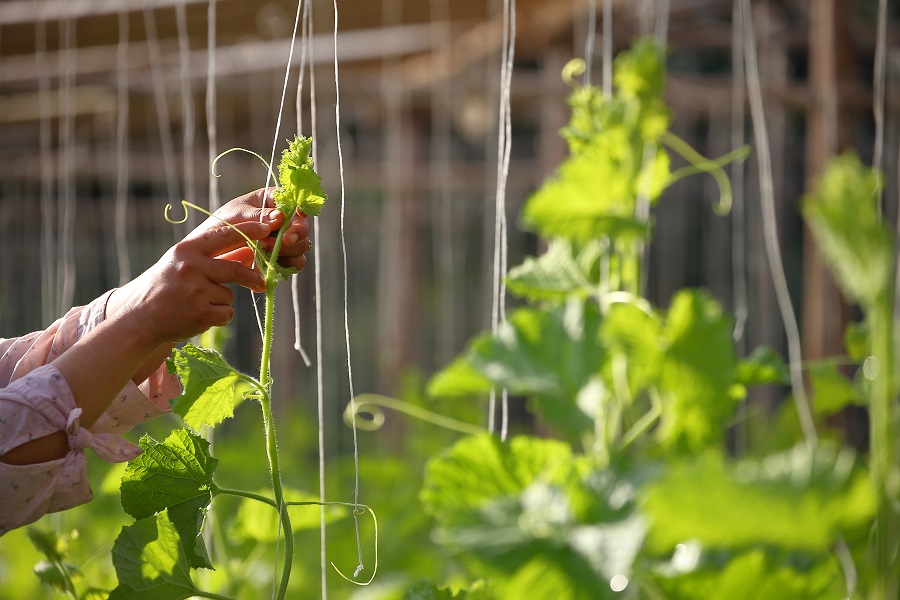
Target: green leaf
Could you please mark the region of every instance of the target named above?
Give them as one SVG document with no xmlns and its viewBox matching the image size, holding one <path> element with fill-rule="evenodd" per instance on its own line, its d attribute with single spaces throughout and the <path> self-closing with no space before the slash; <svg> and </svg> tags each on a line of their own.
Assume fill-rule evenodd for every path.
<svg viewBox="0 0 900 600">
<path fill-rule="evenodd" d="M 27 527 L 27 536 L 36 549 L 52 562 L 57 562 L 66 558 L 68 554 L 68 545 L 65 538 L 54 531 L 40 528 L 35 526 Z"/>
<path fill-rule="evenodd" d="M 430 397 L 464 398 L 489 393 L 492 387 L 491 381 L 483 376 L 469 364 L 465 357 L 458 357 L 432 377 L 428 383 L 426 392 Z"/>
<path fill-rule="evenodd" d="M 482 335 L 471 343 L 466 358 L 475 370 L 498 386 L 507 388 L 512 394 L 526 396 L 534 402 L 547 422 L 569 435 L 577 438 L 593 429 L 593 419 L 576 402 L 579 393 L 599 373 L 603 350 L 596 342 L 601 318 L 596 303 L 571 298 L 565 305 L 519 309 L 510 315 L 507 323 L 501 325 L 496 336 Z"/>
<path fill-rule="evenodd" d="M 634 213 L 636 198 L 633 173 L 623 168 L 622 164 L 602 146 L 594 144 L 579 154 L 571 157 L 559 167 L 557 173 L 529 198 L 523 210 L 522 221 L 524 227 L 535 231 L 545 238 L 558 237 L 584 243 L 607 237 L 615 241 L 630 242 L 640 240 L 646 236 L 648 229 L 646 224 L 636 219 Z M 602 180 L 602 187 L 596 184 Z"/>
<path fill-rule="evenodd" d="M 476 582 L 468 589 L 461 589 L 455 592 L 451 589 L 446 587 L 440 587 L 433 583 L 427 580 L 422 580 L 411 587 L 403 594 L 403 600 L 495 600 L 497 597 L 492 591 L 490 586 L 483 581 Z"/>
<path fill-rule="evenodd" d="M 658 381 L 663 361 L 663 347 L 661 339 L 661 323 L 657 314 L 649 314 L 632 302 L 611 304 L 600 329 L 600 342 L 606 349 L 603 370 L 604 379 L 608 388 L 614 391 L 618 390 L 615 369 L 624 367 L 632 397 Z"/>
<path fill-rule="evenodd" d="M 620 53 L 616 58 L 613 65 L 613 83 L 624 96 L 644 99 L 649 98 L 660 97 L 664 91 L 665 81 L 665 66 L 663 62 L 664 50 L 653 38 L 645 38 L 635 43 L 629 50 Z"/>
<path fill-rule="evenodd" d="M 685 290 L 678 293 L 672 301 L 663 331 L 665 352 L 660 381 L 660 390 L 663 396 L 663 410 L 657 434 L 662 444 L 669 449 L 691 452 L 714 444 L 721 441 L 726 424 L 734 415 L 737 403 L 731 389 L 735 382 L 736 360 L 731 336 L 732 328 L 730 320 L 723 314 L 719 305 L 705 291 Z"/>
<path fill-rule="evenodd" d="M 776 383 L 785 385 L 790 383 L 790 374 L 787 366 L 779 355 L 769 347 L 756 347 L 752 354 L 738 363 L 736 373 L 736 379 L 738 383 L 747 387 Z"/>
<path fill-rule="evenodd" d="M 861 164 L 857 156 L 850 151 L 829 162 L 814 191 L 803 199 L 803 212 L 825 258 L 845 293 L 852 300 L 861 302 L 869 310 L 879 303 L 889 301 L 894 276 L 894 240 L 890 228 L 880 217 L 878 209 L 878 193 L 882 186 L 881 177 L 873 170 Z"/>
<path fill-rule="evenodd" d="M 139 520 L 132 525 L 123 528 L 113 547 L 113 560 L 119 584 L 109 596 L 110 600 L 180 600 L 196 595 L 198 591 L 190 577 L 190 567 L 183 551 L 183 543 L 176 528 L 170 520 L 167 511 Z"/>
<path fill-rule="evenodd" d="M 568 585 L 585 592 L 615 574 L 629 571 L 643 539 L 644 527 L 641 520 L 632 514 L 631 494 L 612 473 L 590 473 L 590 460 L 572 455 L 570 447 L 562 442 L 515 436 L 507 446 L 487 435 L 462 439 L 447 452 L 428 462 L 421 499 L 425 510 L 434 515 L 440 527 L 434 537 L 451 548 L 476 558 L 514 579 L 520 570 L 537 561 L 564 578 Z M 520 597 L 503 594 L 499 597 Z"/>
<path fill-rule="evenodd" d="M 536 478 L 548 483 L 564 482 L 574 462 L 570 447 L 564 442 L 520 436 L 514 437 L 506 446 L 490 435 L 466 437 L 440 456 L 430 460 L 426 468 L 425 481 L 421 494 L 424 509 L 445 524 L 467 521 L 467 515 L 499 497 L 517 498 Z"/>
<path fill-rule="evenodd" d="M 131 516 L 138 519 L 187 501 L 194 501 L 208 506 L 210 498 L 209 486 L 218 461 L 210 456 L 208 442 L 183 428 L 172 432 L 162 444 L 145 435 L 140 439 L 140 446 L 145 452 L 130 462 L 122 479 L 121 498 L 123 508 Z"/>
<path fill-rule="evenodd" d="M 252 540 L 269 543 L 273 543 L 277 540 L 279 532 L 278 512 L 271 506 L 252 499 L 242 499 L 238 510 L 229 530 L 230 535 L 240 541 Z M 292 528 L 295 534 L 306 529 L 318 529 L 320 525 L 320 507 L 316 505 L 290 507 Z M 349 508 L 339 505 L 327 505 L 325 509 L 325 523 L 329 524 L 346 517 L 349 513 Z M 320 498 L 316 495 L 285 487 L 285 497 L 290 502 L 317 502 Z M 259 490 L 260 495 L 270 494 L 272 490 Z"/>
<path fill-rule="evenodd" d="M 841 598 L 846 596 L 846 585 L 843 574 L 835 558 L 831 556 L 810 565 L 798 564 L 799 561 L 770 556 L 760 549 L 733 556 L 724 565 L 718 557 L 692 571 L 674 574 L 656 581 L 669 600 L 756 600 L 762 598 L 777 598 L 781 600 L 807 600 L 811 598 Z"/>
<path fill-rule="evenodd" d="M 845 348 L 851 360 L 857 363 L 863 363 L 870 353 L 871 343 L 869 337 L 869 326 L 864 322 L 852 322 L 847 325 L 844 336 L 844 342 Z"/>
<path fill-rule="evenodd" d="M 281 188 L 273 193 L 277 208 L 286 215 L 292 215 L 298 210 L 309 216 L 317 216 L 320 212 L 327 197 L 321 187 L 321 180 L 314 170 L 314 165 L 310 153 L 312 145 L 312 138 L 295 136 L 293 140 L 289 141 L 289 147 L 282 152 L 281 160 L 278 166 L 278 172 Z"/>
<path fill-rule="evenodd" d="M 170 520 L 177 530 L 182 543 L 182 550 L 188 563 L 191 568 L 199 568 L 214 569 L 211 562 L 202 533 L 202 529 L 206 516 L 206 510 L 209 504 L 209 499 L 203 495 L 201 495 L 169 507 L 167 511 Z"/>
<path fill-rule="evenodd" d="M 572 245 L 565 239 L 550 240 L 547 252 L 537 258 L 528 257 L 523 264 L 510 270 L 507 276 L 507 286 L 510 292 L 520 297 L 535 301 L 548 300 L 562 300 L 571 295 L 586 297 L 592 294 L 597 285 L 592 283 L 574 255 Z"/>
<path fill-rule="evenodd" d="M 865 403 L 863 394 L 857 389 L 849 379 L 839 372 L 835 364 L 823 362 L 812 365 L 809 370 L 811 376 L 813 407 L 816 413 L 822 415 L 830 415 L 851 404 L 860 405 Z"/>
<path fill-rule="evenodd" d="M 43 584 L 48 586 L 60 593 L 66 594 L 70 589 L 69 579 L 63 571 L 59 564 L 46 560 L 40 560 L 34 567 L 34 573 Z M 70 577 L 82 575 L 77 567 L 64 561 L 63 563 Z"/>
<path fill-rule="evenodd" d="M 744 461 L 732 464 L 711 456 L 671 464 L 663 479 L 647 486 L 643 505 L 651 524 L 646 547 L 651 554 L 669 554 L 680 543 L 695 539 L 703 545 L 716 548 L 739 549 L 762 545 L 788 550 L 827 553 L 840 535 L 851 541 L 865 535 L 874 515 L 875 497 L 867 475 L 855 467 L 853 455 L 849 451 L 820 447 L 813 451 L 802 444 L 789 452 L 773 455 L 759 461 Z"/>
<path fill-rule="evenodd" d="M 235 407 L 243 398 L 243 393 L 252 382 L 257 384 L 255 380 L 231 367 L 218 352 L 187 344 L 181 349 L 173 350 L 173 357 L 167 361 L 169 372 L 178 375 L 184 389 L 183 393 L 171 402 L 173 411 L 184 419 L 185 423 L 196 430 L 203 425 L 214 426 L 226 419 L 233 417 Z"/>
</svg>

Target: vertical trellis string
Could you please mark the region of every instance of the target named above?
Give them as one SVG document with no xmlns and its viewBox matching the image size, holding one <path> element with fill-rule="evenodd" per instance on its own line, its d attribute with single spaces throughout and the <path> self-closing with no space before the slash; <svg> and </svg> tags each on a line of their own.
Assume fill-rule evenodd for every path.
<svg viewBox="0 0 900 600">
<path fill-rule="evenodd" d="M 875 141 L 873 153 L 873 168 L 880 173 L 883 165 L 883 155 L 885 128 L 885 104 L 886 68 L 887 0 L 879 0 L 876 45 L 873 80 L 874 84 L 874 100 L 873 113 L 875 124 Z M 878 190 L 879 198 L 877 205 L 880 216 L 882 209 L 882 191 Z"/>
<path fill-rule="evenodd" d="M 333 0 L 334 16 L 334 34 L 333 38 L 334 60 L 335 106 L 335 122 L 341 199 L 340 220 L 340 237 L 342 253 L 343 271 L 343 301 L 344 325 L 351 414 L 356 415 L 350 343 L 348 296 L 348 266 L 344 224 L 346 197 L 344 178 L 344 169 L 340 125 L 340 95 L 338 53 L 338 7 L 337 0 Z M 364 569 L 359 530 L 358 508 L 359 502 L 359 464 L 358 441 L 356 422 L 355 417 L 352 421 L 354 464 L 354 503 L 356 507 L 353 512 L 358 555 L 358 565 L 354 573 L 354 578 Z"/>
<path fill-rule="evenodd" d="M 325 464 L 323 358 L 322 298 L 320 238 L 320 225 L 318 219 L 313 219 L 313 237 L 316 333 L 316 369 L 319 485 L 320 517 L 320 565 L 322 600 L 327 600 L 327 586 L 326 571 L 327 567 L 326 550 L 325 493 Z M 315 55 L 313 37 L 315 29 L 312 2 L 307 2 L 304 8 L 304 28 L 306 49 L 309 55 L 310 95 L 310 132 L 313 139 L 313 164 L 318 164 L 316 81 L 315 76 Z"/>
<path fill-rule="evenodd" d="M 751 115 L 756 142 L 759 167 L 764 239 L 770 272 L 773 280 L 777 300 L 786 331 L 790 369 L 791 386 L 801 426 L 807 443 L 813 445 L 817 443 L 817 434 L 804 387 L 802 371 L 802 356 L 799 330 L 782 264 L 775 209 L 774 188 L 768 134 L 766 129 L 755 37 L 749 0 L 741 0 L 744 33 L 746 72 L 750 103 Z"/>
<path fill-rule="evenodd" d="M 211 166 L 217 155 L 217 100 L 216 77 L 217 66 L 216 39 L 217 17 L 216 8 L 217 0 L 209 0 L 207 15 L 208 30 L 207 35 L 207 69 L 206 92 L 206 123 L 208 142 L 208 162 Z M 209 177 L 209 210 L 213 212 L 220 207 L 218 182 L 216 177 Z"/>
<path fill-rule="evenodd" d="M 287 92 L 298 26 L 302 11 L 303 0 L 299 0 L 296 11 L 282 91 L 276 123 L 269 165 L 274 166 L 274 161 L 279 138 L 285 100 Z M 275 572 L 273 576 L 273 585 L 272 594 L 274 599 L 277 593 L 277 583 L 278 559 L 282 530 L 282 516 L 285 508 L 283 495 L 279 500 L 279 519 L 276 537 L 275 560 Z M 271 169 L 267 169 L 265 188 L 265 197 L 268 197 L 268 192 L 273 174 Z M 259 218 L 262 220 L 262 211 Z M 256 306 L 254 295 L 254 308 Z M 259 315 L 257 311 L 257 318 L 259 321 Z M 277 476 L 281 477 L 280 471 Z"/>
<path fill-rule="evenodd" d="M 586 86 L 591 84 L 591 76 L 593 68 L 594 49 L 596 34 L 596 0 L 588 0 L 588 26 L 585 43 L 585 69 L 584 82 Z"/>
<path fill-rule="evenodd" d="M 39 118 L 41 226 L 42 322 L 46 327 L 58 316 L 58 301 L 55 262 L 57 238 L 54 231 L 56 212 L 53 201 L 54 191 L 52 145 L 50 88 L 46 46 L 46 24 L 41 18 L 35 18 L 36 69 L 39 87 L 38 96 Z M 39 12 L 40 0 L 34 0 L 35 13 Z"/>
<path fill-rule="evenodd" d="M 516 25 L 516 0 L 504 0 L 502 22 L 501 71 L 501 87 L 499 112 L 497 176 L 495 208 L 494 281 L 492 308 L 492 332 L 496 335 L 501 324 L 506 322 L 506 288 L 505 279 L 507 268 L 507 245 L 506 188 L 508 177 L 511 147 L 511 81 L 514 61 Z M 508 391 L 504 388 L 501 392 L 501 440 L 505 441 L 508 433 Z M 495 412 L 496 393 L 492 390 L 490 401 L 490 428 L 492 432 Z"/>
<path fill-rule="evenodd" d="M 187 21 L 185 4 L 183 0 L 176 5 L 176 22 L 179 52 L 180 72 L 180 87 L 183 129 L 182 149 L 184 165 L 184 198 L 195 204 L 195 176 L 194 153 L 195 120 L 194 113 L 193 94 L 190 79 L 190 42 Z M 189 213 L 189 219 L 193 218 L 193 213 Z"/>
<path fill-rule="evenodd" d="M 60 293 L 60 303 L 56 314 L 64 314 L 74 302 L 75 276 L 75 257 L 74 237 L 76 205 L 73 158 L 74 140 L 74 108 L 72 93 L 75 82 L 74 70 L 75 50 L 75 33 L 74 20 L 69 13 L 69 6 L 67 2 L 64 17 L 60 24 L 63 51 L 60 53 L 62 80 L 59 93 L 60 109 L 60 183 L 58 188 L 61 219 L 59 225 L 58 266 L 58 282 Z"/>
<path fill-rule="evenodd" d="M 174 162 L 175 151 L 170 127 L 171 123 L 164 79 L 162 72 L 162 60 L 157 33 L 154 9 L 145 5 L 143 13 L 147 39 L 147 46 L 150 65 L 158 127 L 160 136 L 163 163 L 166 181 L 168 198 L 170 203 L 179 197 L 177 171 Z"/>
<path fill-rule="evenodd" d="M 744 185 L 745 167 L 743 161 L 733 161 L 730 167 L 732 184 L 732 262 L 735 324 L 733 331 L 733 339 L 738 343 L 742 343 L 744 330 L 748 317 L 748 296 L 746 280 L 747 274 L 745 240 L 746 232 L 744 194 Z M 735 0 L 733 7 L 732 46 L 732 104 L 731 147 L 736 148 L 743 146 L 745 142 L 745 102 L 746 88 L 744 82 L 744 58 L 743 21 L 740 0 Z"/>
<path fill-rule="evenodd" d="M 129 148 L 128 126 L 129 122 L 129 97 L 128 88 L 129 84 L 128 61 L 129 35 L 129 12 L 123 7 L 119 13 L 118 23 L 119 29 L 119 39 L 117 51 L 117 114 L 116 137 L 116 193 L 115 216 L 115 235 L 118 266 L 119 286 L 123 285 L 131 279 L 130 255 L 127 240 L 127 223 L 129 172 L 128 152 Z"/>
<path fill-rule="evenodd" d="M 613 46 L 612 21 L 613 17 L 612 8 L 612 0 L 604 0 L 603 7 L 602 26 L 603 30 L 602 35 L 602 90 L 605 96 L 611 96 L 612 92 L 612 68 Z"/>
<path fill-rule="evenodd" d="M 304 6 L 301 18 L 301 52 L 298 81 L 295 103 L 297 126 L 297 135 L 303 136 L 302 102 L 303 86 L 307 56 L 307 49 L 309 42 L 308 3 Z M 293 347 L 300 355 L 306 367 L 310 367 L 312 363 L 302 344 L 301 337 L 301 322 L 299 288 L 299 274 L 294 274 L 291 278 L 291 289 L 292 309 L 294 321 L 294 343 Z M 315 155 L 312 162 L 316 164 Z M 322 509 L 324 515 L 324 507 Z"/>
</svg>

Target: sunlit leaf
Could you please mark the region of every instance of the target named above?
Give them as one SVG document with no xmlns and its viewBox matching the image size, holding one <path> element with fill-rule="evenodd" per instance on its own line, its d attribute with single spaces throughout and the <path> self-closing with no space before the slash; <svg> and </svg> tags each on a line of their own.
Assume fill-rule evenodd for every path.
<svg viewBox="0 0 900 600">
<path fill-rule="evenodd" d="M 532 400 L 546 421 L 570 436 L 577 437 L 593 428 L 593 420 L 575 403 L 579 393 L 599 372 L 603 350 L 596 340 L 600 323 L 600 314 L 596 304 L 572 298 L 565 305 L 541 308 L 525 308 L 515 311 L 500 328 L 496 336 L 485 334 L 472 341 L 466 359 L 475 370 L 498 386 L 507 388 L 512 394 L 525 396 Z"/>
<path fill-rule="evenodd" d="M 41 528 L 35 526 L 27 527 L 27 536 L 36 549 L 51 561 L 55 562 L 62 560 L 68 556 L 68 545 L 66 539 L 55 531 Z"/>
<path fill-rule="evenodd" d="M 894 262 L 894 238 L 889 227 L 880 217 L 877 204 L 882 182 L 874 170 L 862 165 L 855 154 L 849 152 L 830 161 L 812 193 L 803 199 L 803 212 L 826 260 L 846 294 L 852 299 L 863 303 L 869 308 L 884 300 L 890 293 L 893 280 Z"/>
<path fill-rule="evenodd" d="M 324 204 L 326 196 L 321 186 L 321 180 L 315 171 L 311 154 L 312 138 L 295 136 L 289 143 L 288 148 L 283 151 L 278 168 L 278 174 L 281 188 L 273 193 L 277 208 L 286 215 L 292 215 L 298 210 L 309 216 L 317 216 Z"/>
<path fill-rule="evenodd" d="M 190 568 L 183 551 L 183 544 L 176 528 L 170 520 L 167 511 L 139 520 L 132 525 L 123 528 L 114 545 L 112 557 L 119 583 L 109 596 L 110 600 L 181 600 L 198 594 L 190 576 Z"/>
<path fill-rule="evenodd" d="M 480 560 L 516 581 L 529 578 L 521 570 L 537 563 L 564 578 L 566 586 L 583 593 L 615 574 L 629 571 L 642 543 L 644 528 L 642 520 L 632 513 L 627 493 L 614 478 L 590 473 L 590 461 L 572 455 L 569 445 L 561 442 L 523 437 L 512 438 L 508 446 L 489 436 L 465 438 L 447 452 L 429 462 L 421 498 L 425 509 L 435 516 L 439 526 L 434 537 L 448 546 Z"/>
<path fill-rule="evenodd" d="M 510 270 L 507 279 L 507 286 L 510 292 L 518 296 L 537 301 L 546 300 L 561 300 L 571 295 L 586 297 L 595 291 L 596 285 L 591 283 L 586 273 L 573 254 L 573 247 L 567 240 L 557 239 L 550 242 L 547 251 L 538 258 L 527 258 L 523 264 Z"/>
<path fill-rule="evenodd" d="M 653 553 L 662 554 L 671 553 L 679 543 L 696 540 L 706 547 L 738 549 L 756 546 L 772 546 L 787 550 L 827 553 L 841 534 L 850 541 L 865 534 L 874 515 L 875 497 L 866 474 L 856 467 L 853 455 L 848 451 L 820 447 L 813 451 L 802 444 L 789 452 L 773 455 L 759 461 L 744 461 L 734 464 L 710 456 L 671 464 L 663 479 L 647 487 L 644 506 L 650 520 L 647 548 Z"/>
<path fill-rule="evenodd" d="M 736 360 L 731 336 L 732 326 L 730 320 L 723 314 L 719 305 L 706 293 L 694 290 L 685 290 L 678 293 L 672 301 L 663 331 L 665 342 L 665 355 L 659 389 L 663 396 L 663 412 L 658 433 L 659 439 L 667 448 L 688 451 L 696 450 L 713 444 L 721 440 L 726 423 L 733 417 L 737 402 L 731 392 L 735 379 Z"/>
<path fill-rule="evenodd" d="M 189 500 L 208 504 L 210 497 L 209 486 L 218 461 L 210 456 L 208 442 L 183 428 L 172 432 L 162 444 L 145 435 L 139 442 L 144 452 L 130 462 L 122 479 L 121 492 L 122 506 L 129 515 L 138 519 Z"/>
<path fill-rule="evenodd" d="M 614 240 L 631 241 L 643 239 L 647 232 L 647 225 L 634 217 L 634 209 L 636 200 L 634 179 L 629 172 L 622 170 L 620 163 L 600 146 L 595 145 L 572 157 L 561 165 L 556 174 L 528 199 L 522 214 L 523 225 L 546 238 L 558 237 L 580 242 L 589 242 L 605 236 Z"/>
<path fill-rule="evenodd" d="M 864 404 L 864 396 L 853 384 L 848 378 L 838 371 L 837 367 L 832 363 L 819 363 L 811 366 L 809 370 L 812 384 L 812 404 L 816 414 L 829 415 L 839 411 L 848 405 L 855 404 Z"/>
<path fill-rule="evenodd" d="M 408 589 L 403 596 L 403 600 L 495 600 L 498 598 L 492 591 L 489 586 L 482 581 L 477 582 L 468 589 L 453 590 L 448 587 L 441 587 L 429 581 L 425 580 L 417 583 Z"/>
<path fill-rule="evenodd" d="M 617 379 L 619 372 L 624 373 L 627 378 L 630 394 L 634 396 L 644 389 L 658 381 L 663 363 L 663 346 L 661 338 L 661 325 L 659 317 L 655 314 L 649 314 L 633 303 L 614 303 L 610 308 L 602 324 L 600 332 L 600 341 L 606 349 L 603 371 L 605 381 L 611 390 L 619 392 Z"/>
<path fill-rule="evenodd" d="M 613 67 L 613 82 L 620 92 L 626 96 L 641 98 L 648 98 L 659 97 L 664 90 L 665 78 L 664 51 L 656 41 L 650 38 L 646 38 L 636 42 L 629 50 L 620 53 L 615 59 Z"/>
<path fill-rule="evenodd" d="M 811 598 L 841 598 L 847 595 L 844 575 L 834 556 L 829 555 L 815 562 L 792 560 L 788 557 L 782 558 L 760 550 L 754 550 L 725 559 L 720 552 L 685 573 L 674 568 L 654 582 L 664 590 L 667 600 L 756 600 L 760 598 L 777 598 L 781 600 L 807 600 Z"/>
<path fill-rule="evenodd" d="M 187 344 L 181 349 L 173 350 L 173 357 L 168 360 L 169 371 L 178 375 L 184 389 L 183 393 L 172 401 L 173 411 L 184 419 L 185 423 L 194 429 L 198 429 L 203 425 L 214 426 L 226 419 L 233 417 L 233 409 L 243 398 L 243 393 L 252 379 L 230 366 L 218 352 Z"/>
<path fill-rule="evenodd" d="M 474 369 L 464 357 L 457 357 L 432 377 L 427 386 L 427 394 L 432 397 L 464 397 L 475 396 L 489 393 L 492 387 L 491 381 Z"/>
<path fill-rule="evenodd" d="M 782 384 L 790 384 L 790 376 L 788 367 L 777 353 L 770 348 L 761 346 L 755 349 L 749 356 L 738 363 L 736 371 L 736 379 L 738 383 L 748 387 L 773 383 Z"/>
</svg>

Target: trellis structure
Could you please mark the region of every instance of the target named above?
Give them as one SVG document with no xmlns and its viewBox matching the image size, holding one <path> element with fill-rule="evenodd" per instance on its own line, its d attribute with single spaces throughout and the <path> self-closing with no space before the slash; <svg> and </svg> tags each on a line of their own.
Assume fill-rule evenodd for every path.
<svg viewBox="0 0 900 600">
<path fill-rule="evenodd" d="M 161 217 L 161 207 L 175 195 L 210 199 L 202 183 L 214 148 L 241 146 L 267 153 L 296 3 L 216 0 L 214 144 L 199 126 L 208 97 L 210 2 L 197 0 L 147 0 L 128 13 L 112 2 L 14 0 L 0 4 L 0 221 L 3 225 L 0 332 L 11 336 L 41 326 L 69 299 L 81 303 L 117 283 L 123 270 L 145 268 L 177 235 Z M 490 320 L 495 179 L 502 21 L 501 2 L 342 2 L 339 54 L 347 162 L 350 311 L 361 389 L 395 393 L 407 365 L 429 370 L 460 348 L 466 337 Z M 804 1 L 752 2 L 772 140 L 777 212 L 787 274 L 802 317 L 805 356 L 818 357 L 840 353 L 841 333 L 850 313 L 805 237 L 794 207 L 807 182 L 839 147 L 854 146 L 868 159 L 876 136 L 883 132 L 883 163 L 889 168 L 885 215 L 895 218 L 900 103 L 896 94 L 900 73 L 895 3 L 887 13 L 885 117 L 877 124 L 872 114 L 878 2 Z M 649 291 L 662 304 L 683 284 L 704 284 L 732 307 L 740 301 L 735 275 L 749 291 L 745 344 L 784 347 L 783 332 L 762 250 L 761 220 L 755 204 L 746 207 L 746 275 L 734 269 L 730 223 L 712 220 L 694 199 L 707 196 L 701 182 L 674 188 L 656 212 L 657 236 L 649 257 Z M 566 59 L 583 54 L 591 5 L 587 0 L 520 0 L 511 102 L 512 136 L 507 212 L 512 224 L 525 197 L 565 154 L 557 132 L 566 119 L 560 70 Z M 722 154 L 732 143 L 732 116 L 746 101 L 742 87 L 735 103 L 731 68 L 733 4 L 732 0 L 671 0 L 667 36 L 673 50 L 668 95 L 679 134 L 708 155 Z M 612 48 L 625 48 L 639 35 L 654 33 L 657 1 L 614 1 Z M 321 107 L 332 105 L 336 90 L 330 79 L 331 3 L 319 0 L 313 41 Z M 337 219 L 323 219 L 320 236 L 323 295 L 336 300 L 341 294 Z M 260 185 L 257 163 L 229 160 L 219 184 L 223 199 Z M 320 109 L 321 147 L 317 148 L 327 189 L 337 189 L 337 155 L 328 113 Z M 293 355 L 275 369 L 284 396 L 310 392 L 309 377 L 298 375 Z M 40 255 L 42 234 L 47 265 L 60 255 L 75 261 L 58 279 L 40 279 L 27 257 Z M 335 333 L 324 347 L 325 378 L 342 381 L 343 345 Z M 110 233 L 125 214 L 120 201 L 127 190 L 127 261 Z M 312 284 L 300 287 L 302 329 L 312 331 Z M 509 253 L 516 258 L 531 249 L 532 239 L 510 228 Z M 323 329 L 341 331 L 341 314 L 326 310 Z M 234 324 L 238 336 L 252 336 L 256 324 L 245 318 Z M 328 426 L 336 432 L 343 407 L 333 402 Z M 744 197 L 758 197 L 755 172 L 748 175 Z M 299 112 L 309 122 L 309 102 L 301 100 Z M 594 47 L 598 81 L 602 46 Z M 736 123 L 749 132 L 749 113 Z M 43 309 L 27 298 L 42 297 Z"/>
</svg>

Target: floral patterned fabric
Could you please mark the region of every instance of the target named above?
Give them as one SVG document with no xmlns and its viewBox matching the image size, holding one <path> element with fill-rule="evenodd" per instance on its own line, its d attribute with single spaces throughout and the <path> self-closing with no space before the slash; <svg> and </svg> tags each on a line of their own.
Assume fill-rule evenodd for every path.
<svg viewBox="0 0 900 600">
<path fill-rule="evenodd" d="M 129 383 L 90 429 L 80 428 L 81 409 L 76 406 L 67 382 L 51 362 L 105 318 L 108 292 L 87 306 L 74 308 L 47 329 L 18 338 L 0 340 L 0 455 L 28 441 L 61 431 L 66 431 L 70 450 L 65 457 L 45 463 L 20 466 L 0 462 L 0 534 L 35 521 L 47 513 L 65 510 L 87 502 L 93 497 L 87 478 L 85 449 L 89 448 L 104 460 L 111 462 L 123 462 L 140 455 L 141 449 L 119 436 L 136 425 L 170 411 L 169 400 L 181 393 L 177 377 L 168 374 L 164 364 L 139 386 Z"/>
</svg>

